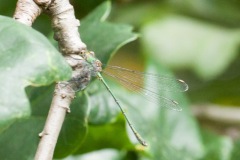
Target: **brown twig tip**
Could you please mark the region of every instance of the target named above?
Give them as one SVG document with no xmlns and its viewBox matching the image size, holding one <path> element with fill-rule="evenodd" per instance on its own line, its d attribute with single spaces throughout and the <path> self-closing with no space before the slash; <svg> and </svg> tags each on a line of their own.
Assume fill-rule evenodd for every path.
<svg viewBox="0 0 240 160">
<path fill-rule="evenodd" d="M 39 137 L 41 138 L 45 135 L 46 135 L 48 134 L 44 131 L 43 130 L 40 134 L 39 132 Z"/>
<path fill-rule="evenodd" d="M 141 143 L 144 147 L 147 147 L 148 145 L 148 143 L 144 141 Z"/>
<path fill-rule="evenodd" d="M 67 97 L 66 96 L 65 94 L 61 94 L 61 96 L 63 99 Z"/>
<path fill-rule="evenodd" d="M 66 106 L 60 106 L 65 109 L 66 109 L 66 112 L 69 113 L 71 112 L 70 108 Z"/>
</svg>

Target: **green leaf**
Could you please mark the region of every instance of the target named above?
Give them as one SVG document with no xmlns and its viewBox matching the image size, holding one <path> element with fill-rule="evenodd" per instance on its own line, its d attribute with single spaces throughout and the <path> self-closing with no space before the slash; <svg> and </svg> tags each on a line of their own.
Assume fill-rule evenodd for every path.
<svg viewBox="0 0 240 160">
<path fill-rule="evenodd" d="M 119 110 L 109 92 L 105 87 L 100 81 L 96 80 L 97 81 L 93 83 L 89 86 L 88 86 L 87 90 L 90 96 L 91 108 L 92 108 L 89 117 L 89 123 L 92 124 L 104 124 L 110 122 L 114 122 L 112 121 L 116 120 L 116 116 L 119 114 Z"/>
<path fill-rule="evenodd" d="M 1 22 L 0 31 L 0 73 L 1 71 L 0 80 L 1 85 L 0 88 L 1 92 L 0 99 L 0 106 L 2 111 L 0 114 L 0 126 L 6 125 L 11 122 L 17 119 L 29 116 L 30 114 L 30 106 L 25 93 L 24 88 L 29 85 L 39 86 L 49 84 L 53 82 L 69 78 L 71 74 L 71 70 L 70 68 L 60 54 L 49 42 L 45 37 L 31 28 L 17 22 L 12 19 L 6 17 L 0 16 L 0 24 Z"/>
<path fill-rule="evenodd" d="M 0 153 L 0 157 L 3 159 L 7 159 L 11 160 L 18 159 L 20 160 L 33 159 L 34 156 L 36 151 L 39 140 L 38 134 L 40 133 L 43 128 L 45 120 L 45 118 L 37 117 L 30 117 L 32 118 L 23 119 L 19 120 L 13 124 L 6 130 L 0 133 L 0 146 L 1 148 Z M 14 155 L 13 153 L 14 150 Z"/>
<path fill-rule="evenodd" d="M 65 160 L 88 160 L 92 159 L 93 160 L 98 159 L 115 160 L 120 160 L 120 157 L 122 157 L 121 151 L 120 153 L 118 150 L 110 149 L 104 149 L 102 150 L 94 151 L 86 154 L 75 156 L 77 155 L 73 156 L 70 156 L 64 159 Z"/>
<path fill-rule="evenodd" d="M 110 1 L 106 1 L 106 2 L 102 4 L 98 7 L 91 13 L 81 21 L 80 32 L 82 40 L 87 44 L 88 49 L 94 51 L 97 56 L 102 62 L 102 63 L 106 64 L 109 59 L 117 49 L 118 49 L 127 43 L 131 42 L 137 38 L 137 35 L 132 32 L 132 27 L 128 25 L 110 23 L 105 21 L 109 13 L 111 8 L 110 3 Z"/>
<path fill-rule="evenodd" d="M 75 155 L 80 154 L 86 153 L 94 150 L 98 150 L 106 148 L 113 148 L 121 150 L 123 148 L 132 148 L 132 146 L 130 142 L 127 134 L 125 128 L 125 123 L 124 119 L 120 119 L 116 122 L 111 124 L 101 125 L 90 125 L 89 128 L 88 133 L 84 142 L 78 150 L 74 153 Z M 95 144 L 93 145 L 88 145 L 90 144 Z M 105 135 L 107 134 L 108 136 Z"/>
<path fill-rule="evenodd" d="M 238 51 L 238 47 L 240 40 L 240 30 L 221 27 L 214 25 L 205 23 L 192 19 L 184 17 L 178 16 L 168 16 L 161 19 L 155 21 L 146 26 L 142 29 L 143 37 L 143 43 L 146 50 L 150 53 L 164 65 L 168 65 L 175 68 L 187 68 L 191 69 L 197 73 L 201 78 L 209 79 L 217 76 L 223 72 L 237 55 Z"/>
</svg>

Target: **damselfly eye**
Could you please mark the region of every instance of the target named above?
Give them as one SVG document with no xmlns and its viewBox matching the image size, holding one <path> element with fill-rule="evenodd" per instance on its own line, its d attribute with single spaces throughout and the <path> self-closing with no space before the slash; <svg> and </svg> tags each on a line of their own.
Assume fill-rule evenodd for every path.
<svg viewBox="0 0 240 160">
<path fill-rule="evenodd" d="M 81 50 L 80 53 L 81 57 L 83 54 L 84 56 L 85 50 Z"/>
</svg>

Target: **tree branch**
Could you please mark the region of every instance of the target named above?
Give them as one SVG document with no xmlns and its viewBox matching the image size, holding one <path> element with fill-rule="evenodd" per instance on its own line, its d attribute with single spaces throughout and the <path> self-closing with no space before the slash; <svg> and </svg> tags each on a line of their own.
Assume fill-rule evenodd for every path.
<svg viewBox="0 0 240 160">
<path fill-rule="evenodd" d="M 81 78 L 81 83 L 87 84 L 90 75 L 86 72 L 82 73 L 84 66 L 84 60 L 78 55 L 81 51 L 86 49 L 86 45 L 81 41 L 80 36 L 78 29 L 80 22 L 75 18 L 74 11 L 72 6 L 69 2 L 69 0 L 19 0 L 14 14 L 14 19 L 26 25 L 31 26 L 34 21 L 41 13 L 43 11 L 49 14 L 52 20 L 52 25 L 54 32 L 54 37 L 58 42 L 60 51 L 62 52 L 66 60 L 73 69 L 72 75 L 72 79 Z M 74 83 L 66 86 L 67 82 L 61 82 L 56 85 L 53 98 L 46 122 L 43 131 L 38 135 L 42 138 L 39 143 L 35 157 L 35 160 L 48 160 L 53 158 L 54 151 L 61 128 L 65 118 L 66 112 L 70 112 L 69 105 L 70 107 L 71 102 L 74 97 L 75 93 L 74 91 L 76 86 L 74 85 L 79 85 L 78 83 Z"/>
<path fill-rule="evenodd" d="M 74 11 L 72 6 L 69 2 L 69 0 L 59 0 L 51 1 L 51 3 L 44 2 L 42 5 L 40 1 L 35 0 L 39 5 L 44 6 L 44 11 L 51 16 L 52 21 L 52 25 L 54 32 L 54 37 L 56 41 L 58 41 L 60 51 L 65 55 L 65 58 L 69 64 L 73 69 L 72 79 L 76 78 L 81 72 L 82 67 L 81 63 L 83 61 L 80 56 L 76 59 L 73 58 L 73 56 L 78 56 L 82 50 L 86 49 L 86 45 L 81 41 L 80 36 L 78 29 L 80 22 L 75 18 Z M 54 92 L 55 92 L 52 102 L 51 106 L 45 126 L 43 131 L 41 134 L 41 139 L 35 156 L 35 160 L 47 160 L 52 159 L 59 134 L 65 117 L 66 111 L 70 112 L 69 107 L 73 98 L 75 93 L 73 84 L 66 87 L 66 82 L 62 82 L 57 85 Z M 49 6 L 45 5 L 49 3 Z M 85 77 L 90 75 L 84 76 Z"/>
</svg>

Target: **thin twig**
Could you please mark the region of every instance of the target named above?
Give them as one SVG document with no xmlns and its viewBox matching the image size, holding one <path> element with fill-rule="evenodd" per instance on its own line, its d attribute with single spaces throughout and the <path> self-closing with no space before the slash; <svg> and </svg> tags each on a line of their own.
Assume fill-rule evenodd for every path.
<svg viewBox="0 0 240 160">
<path fill-rule="evenodd" d="M 206 104 L 204 105 L 194 105 L 192 108 L 194 115 L 201 119 L 205 119 L 214 121 L 223 123 L 234 124 L 240 124 L 240 109 L 236 107 L 228 106 L 221 106 L 210 104 Z"/>
<path fill-rule="evenodd" d="M 201 105 L 196 105 L 192 106 L 192 110 L 194 115 L 198 118 L 201 125 L 207 130 L 209 130 L 221 135 L 225 135 L 232 138 L 234 140 L 236 140 L 240 138 L 240 125 L 239 127 L 240 121 L 240 110 L 238 107 L 228 106 L 222 106 L 214 104 L 203 104 Z"/>
<path fill-rule="evenodd" d="M 58 83 L 55 88 L 54 95 L 52 102 L 47 119 L 45 124 L 44 129 L 39 135 L 41 139 L 39 143 L 37 153 L 36 151 L 35 159 L 40 160 L 48 160 L 52 159 L 57 140 L 64 120 L 66 114 L 66 110 L 70 112 L 69 105 L 74 97 L 74 92 L 69 92 L 67 87 L 62 88 L 61 83 Z"/>
</svg>

